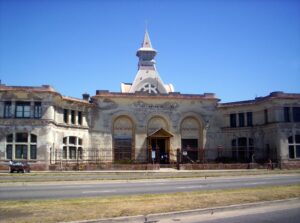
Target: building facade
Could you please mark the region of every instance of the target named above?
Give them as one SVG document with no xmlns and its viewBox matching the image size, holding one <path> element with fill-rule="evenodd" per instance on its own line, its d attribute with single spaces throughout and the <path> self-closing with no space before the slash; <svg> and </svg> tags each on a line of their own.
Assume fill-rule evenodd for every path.
<svg viewBox="0 0 300 223">
<path fill-rule="evenodd" d="M 25 160 L 38 169 L 48 169 L 52 164 L 73 163 L 152 163 L 167 164 L 176 163 L 178 151 L 182 156 L 182 162 L 196 163 L 231 162 L 263 162 L 270 160 L 289 166 L 300 166 L 300 94 L 277 92 L 251 100 L 228 103 L 220 103 L 213 93 L 195 94 L 183 94 L 175 92 L 172 84 L 164 84 L 156 68 L 155 62 L 156 50 L 152 47 L 147 30 L 142 45 L 137 51 L 138 63 L 138 70 L 133 83 L 121 83 L 121 92 L 111 92 L 98 89 L 93 97 L 84 93 L 82 99 L 65 97 L 51 87 L 46 85 L 39 87 L 12 86 L 0 85 L 0 161 L 3 166 L 10 160 Z"/>
</svg>

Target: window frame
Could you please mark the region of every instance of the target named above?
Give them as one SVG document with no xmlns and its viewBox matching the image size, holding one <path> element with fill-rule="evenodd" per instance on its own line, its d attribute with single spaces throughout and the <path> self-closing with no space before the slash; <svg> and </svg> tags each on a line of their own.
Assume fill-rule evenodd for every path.
<svg viewBox="0 0 300 223">
<path fill-rule="evenodd" d="M 4 109 L 3 113 L 4 111 L 3 116 L 5 118 L 12 118 L 13 114 L 12 116 L 12 102 L 10 101 L 5 101 L 4 104 Z"/>
<path fill-rule="evenodd" d="M 295 134 L 293 135 L 292 135 L 287 138 L 288 144 L 288 158 L 292 160 L 299 160 L 300 158 L 300 134 Z"/>
<path fill-rule="evenodd" d="M 27 101 L 17 101 L 15 105 L 15 118 L 19 118 L 22 119 L 22 118 L 26 119 L 31 118 L 31 103 Z"/>
<path fill-rule="evenodd" d="M 6 135 L 6 151 L 5 149 L 6 155 L 6 159 L 9 160 L 30 160 L 34 161 L 37 160 L 37 156 L 38 148 L 37 149 L 38 136 L 32 133 L 28 132 L 15 132 Z"/>
</svg>

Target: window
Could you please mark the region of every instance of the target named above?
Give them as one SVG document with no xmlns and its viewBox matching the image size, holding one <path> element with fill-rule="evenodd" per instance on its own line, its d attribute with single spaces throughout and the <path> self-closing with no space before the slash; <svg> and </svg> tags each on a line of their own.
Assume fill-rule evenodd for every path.
<svg viewBox="0 0 300 223">
<path fill-rule="evenodd" d="M 63 148 L 63 159 L 67 159 L 67 147 L 65 145 Z"/>
<path fill-rule="evenodd" d="M 129 118 L 124 116 L 120 116 L 114 121 L 113 126 L 113 153 L 114 161 L 116 162 L 126 160 L 131 160 L 134 153 L 133 146 L 133 126 L 132 122 Z"/>
<path fill-rule="evenodd" d="M 244 127 L 245 126 L 244 113 L 240 113 L 238 114 L 239 118 L 239 127 Z"/>
<path fill-rule="evenodd" d="M 290 108 L 288 107 L 284 107 L 284 121 L 286 122 L 290 122 Z"/>
<path fill-rule="evenodd" d="M 300 135 L 296 135 L 288 137 L 288 141 L 289 157 L 291 159 L 299 159 L 300 157 Z"/>
<path fill-rule="evenodd" d="M 16 142 L 19 143 L 24 142 L 28 142 L 28 134 L 26 133 L 16 133 Z"/>
<path fill-rule="evenodd" d="M 230 127 L 236 127 L 236 114 L 230 114 Z"/>
<path fill-rule="evenodd" d="M 293 121 L 296 122 L 300 122 L 300 107 L 293 107 Z"/>
<path fill-rule="evenodd" d="M 12 117 L 12 111 L 11 113 L 12 107 L 12 103 L 10 101 L 6 101 L 5 103 L 4 101 L 4 118 L 8 118 Z"/>
<path fill-rule="evenodd" d="M 253 126 L 253 117 L 252 112 L 247 112 L 247 126 Z"/>
<path fill-rule="evenodd" d="M 21 132 L 21 133 L 8 134 L 6 137 L 6 159 L 29 159 L 33 160 L 37 159 L 37 136 L 33 134 L 29 134 L 25 132 Z"/>
<path fill-rule="evenodd" d="M 269 120 L 268 119 L 268 111 L 266 108 L 264 111 L 264 116 L 265 124 L 268 124 Z"/>
<path fill-rule="evenodd" d="M 69 159 L 76 159 L 76 147 L 72 147 L 74 146 L 70 147 L 69 148 Z"/>
<path fill-rule="evenodd" d="M 42 111 L 41 102 L 35 102 L 34 105 L 34 118 L 41 118 L 42 114 Z"/>
<path fill-rule="evenodd" d="M 18 159 L 27 159 L 27 145 L 16 145 L 16 151 L 15 158 Z"/>
<path fill-rule="evenodd" d="M 231 142 L 232 148 L 232 156 L 236 161 L 243 162 L 247 162 L 251 161 L 252 157 L 252 156 L 254 153 L 254 141 L 252 138 L 240 137 L 235 139 L 234 138 Z"/>
<path fill-rule="evenodd" d="M 114 157 L 115 161 L 126 160 L 131 160 L 132 146 L 132 140 L 130 139 L 116 139 L 115 137 L 114 142 Z"/>
<path fill-rule="evenodd" d="M 83 159 L 83 158 L 82 139 L 78 137 L 72 136 L 68 136 L 70 137 L 64 137 L 63 140 L 63 149 L 62 153 L 63 159 L 71 159 L 69 160 Z"/>
<path fill-rule="evenodd" d="M 30 102 L 16 102 L 15 117 L 18 118 L 30 118 Z"/>
<path fill-rule="evenodd" d="M 75 111 L 73 110 L 71 110 L 71 123 L 74 124 L 75 124 Z"/>
<path fill-rule="evenodd" d="M 37 159 L 37 149 L 36 145 L 30 145 L 30 159 Z"/>
<path fill-rule="evenodd" d="M 80 111 L 78 111 L 78 124 L 81 125 L 82 125 L 82 112 Z"/>
<path fill-rule="evenodd" d="M 12 143 L 13 141 L 13 134 L 10 134 L 6 136 L 6 142 L 8 143 Z"/>
<path fill-rule="evenodd" d="M 64 117 L 64 123 L 66 123 L 66 125 L 69 121 L 68 114 L 68 110 L 66 109 L 64 109 L 64 114 L 63 119 Z"/>
<path fill-rule="evenodd" d="M 73 144 L 76 145 L 76 137 L 70 136 L 69 139 L 69 144 Z"/>
<path fill-rule="evenodd" d="M 6 159 L 7 159 L 11 160 L 12 158 L 12 150 L 13 148 L 11 144 L 8 144 L 6 147 Z"/>
</svg>

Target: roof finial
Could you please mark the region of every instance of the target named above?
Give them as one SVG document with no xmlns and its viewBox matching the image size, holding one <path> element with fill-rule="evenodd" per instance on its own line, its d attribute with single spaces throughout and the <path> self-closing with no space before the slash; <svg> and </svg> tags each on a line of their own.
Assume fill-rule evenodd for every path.
<svg viewBox="0 0 300 223">
<path fill-rule="evenodd" d="M 145 30 L 147 33 L 148 29 L 148 20 L 145 20 Z"/>
</svg>

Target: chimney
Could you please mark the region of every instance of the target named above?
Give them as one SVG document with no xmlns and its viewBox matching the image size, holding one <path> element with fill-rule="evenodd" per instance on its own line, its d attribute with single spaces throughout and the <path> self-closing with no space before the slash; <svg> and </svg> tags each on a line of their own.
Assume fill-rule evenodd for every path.
<svg viewBox="0 0 300 223">
<path fill-rule="evenodd" d="M 88 93 L 84 93 L 83 95 L 82 93 L 82 99 L 86 101 L 89 101 L 90 95 Z"/>
</svg>

